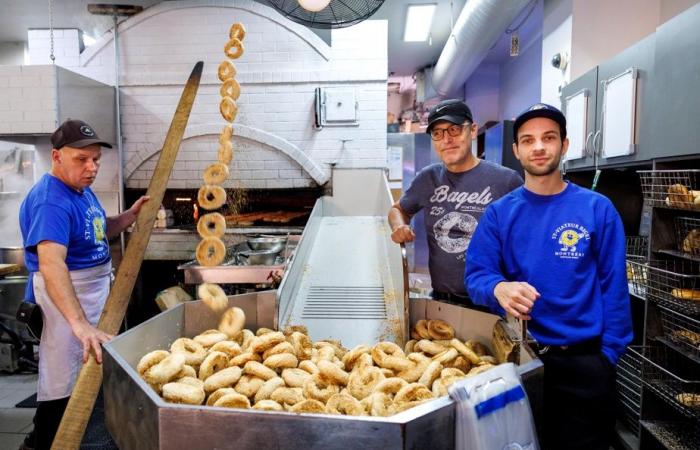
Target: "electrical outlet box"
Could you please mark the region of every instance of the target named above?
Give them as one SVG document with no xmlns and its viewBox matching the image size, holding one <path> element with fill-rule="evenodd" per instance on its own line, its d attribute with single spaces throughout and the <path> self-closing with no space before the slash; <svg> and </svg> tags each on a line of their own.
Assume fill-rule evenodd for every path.
<svg viewBox="0 0 700 450">
<path fill-rule="evenodd" d="M 346 87 L 327 87 L 325 88 L 316 88 L 316 104 L 317 126 L 351 126 L 358 125 L 357 116 L 358 105 L 354 88 Z"/>
</svg>

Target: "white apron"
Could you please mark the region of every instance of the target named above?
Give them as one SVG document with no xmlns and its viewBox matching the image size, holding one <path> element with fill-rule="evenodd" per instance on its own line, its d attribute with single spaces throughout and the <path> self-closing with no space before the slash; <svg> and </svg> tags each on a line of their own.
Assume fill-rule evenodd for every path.
<svg viewBox="0 0 700 450">
<path fill-rule="evenodd" d="M 79 340 L 74 336 L 68 323 L 48 295 L 44 279 L 40 272 L 34 273 L 33 284 L 36 301 L 41 308 L 43 319 L 43 328 L 39 349 L 39 374 L 37 400 L 44 401 L 60 399 L 70 396 L 82 365 L 83 348 Z M 69 272 L 76 295 L 87 319 L 94 327 L 97 323 L 109 293 L 111 277 L 111 262 L 98 266 Z"/>
</svg>

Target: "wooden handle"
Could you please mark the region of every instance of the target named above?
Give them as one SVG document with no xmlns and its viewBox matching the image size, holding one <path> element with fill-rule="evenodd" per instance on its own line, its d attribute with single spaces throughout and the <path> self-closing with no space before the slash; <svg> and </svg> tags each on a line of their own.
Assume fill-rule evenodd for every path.
<svg viewBox="0 0 700 450">
<path fill-rule="evenodd" d="M 123 258 L 118 269 L 115 282 L 111 289 L 97 327 L 110 334 L 116 334 L 123 320 L 153 227 L 179 148 L 199 85 L 204 62 L 199 61 L 195 66 L 185 86 L 169 129 L 156 167 L 147 192 L 151 199 L 143 205 L 137 218 L 135 231 L 131 235 Z M 102 366 L 96 362 L 92 353 L 89 360 L 82 368 L 64 414 L 51 448 L 53 450 L 63 450 L 78 449 L 102 382 Z"/>
</svg>

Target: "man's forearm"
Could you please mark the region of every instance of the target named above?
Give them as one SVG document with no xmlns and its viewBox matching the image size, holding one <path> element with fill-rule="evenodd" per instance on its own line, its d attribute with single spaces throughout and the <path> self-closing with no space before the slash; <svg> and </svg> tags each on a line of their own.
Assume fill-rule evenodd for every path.
<svg viewBox="0 0 700 450">
<path fill-rule="evenodd" d="M 408 221 L 406 219 L 404 213 L 395 206 L 392 206 L 389 212 L 388 216 L 388 220 L 390 227 L 392 231 L 399 227 L 403 225 L 407 225 Z"/>
<path fill-rule="evenodd" d="M 109 217 L 106 219 L 107 235 L 108 238 L 112 238 L 118 235 L 136 220 L 136 215 L 129 209 L 120 214 L 116 216 Z"/>
<path fill-rule="evenodd" d="M 77 323 L 87 322 L 84 312 L 77 299 L 67 267 L 64 263 L 55 262 L 50 264 L 45 264 L 40 267 L 41 273 L 45 281 L 47 292 L 50 299 L 56 306 L 72 328 Z"/>
</svg>

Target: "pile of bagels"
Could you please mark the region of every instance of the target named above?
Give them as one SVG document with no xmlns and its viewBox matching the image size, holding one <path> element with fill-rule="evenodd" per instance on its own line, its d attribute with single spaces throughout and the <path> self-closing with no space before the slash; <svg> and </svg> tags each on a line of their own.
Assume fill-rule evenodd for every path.
<svg viewBox="0 0 700 450">
<path fill-rule="evenodd" d="M 210 164 L 204 171 L 203 177 L 204 183 L 200 188 L 198 194 L 198 203 L 201 209 L 211 211 L 198 218 L 197 229 L 201 239 L 196 249 L 196 258 L 200 265 L 207 266 L 216 266 L 222 263 L 226 255 L 226 249 L 222 238 L 226 229 L 225 217 L 221 213 L 213 211 L 222 207 L 226 202 L 226 192 L 222 185 L 229 176 L 229 165 L 233 159 L 232 141 L 233 129 L 231 124 L 237 115 L 238 109 L 236 102 L 240 95 L 240 85 L 235 78 L 237 71 L 231 59 L 240 58 L 244 52 L 243 41 L 246 32 L 244 26 L 240 23 L 236 23 L 231 26 L 229 33 L 229 39 L 224 48 L 224 52 L 227 58 L 222 61 L 218 68 L 218 76 L 222 84 L 220 90 L 221 97 L 220 106 L 220 112 L 226 123 L 219 137 L 219 145 L 217 155 L 217 162 Z"/>
<path fill-rule="evenodd" d="M 700 190 L 692 190 L 680 183 L 679 183 L 669 185 L 667 192 L 668 195 L 665 199 L 666 205 L 677 208 L 690 209 L 700 209 Z"/>
<path fill-rule="evenodd" d="M 403 349 L 391 342 L 380 342 L 372 346 L 360 345 L 350 350 L 333 340 L 311 341 L 304 326 L 290 326 L 280 332 L 261 327 L 255 333 L 245 328 L 245 314 L 239 307 L 227 308 L 216 285 L 206 285 L 201 292 L 207 304 L 223 312 L 218 329 L 211 329 L 191 338 L 183 337 L 174 341 L 169 349 L 152 351 L 141 358 L 137 366 L 138 374 L 167 402 L 230 408 L 362 416 L 389 416 L 447 394 L 447 388 L 456 381 L 485 371 L 497 364 L 484 345 L 476 341 L 463 341 L 455 338 L 453 327 L 441 320 L 419 321 L 412 333 L 415 338 L 409 341 Z"/>
</svg>

